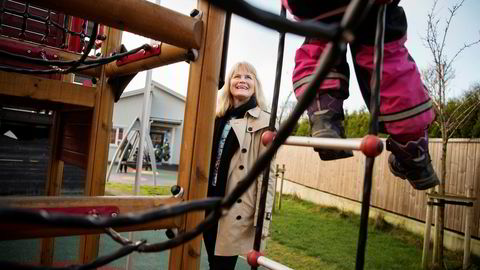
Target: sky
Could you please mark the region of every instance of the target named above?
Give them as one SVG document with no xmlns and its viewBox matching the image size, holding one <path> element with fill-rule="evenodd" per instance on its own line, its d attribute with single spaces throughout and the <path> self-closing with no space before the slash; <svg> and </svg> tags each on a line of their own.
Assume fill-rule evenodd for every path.
<svg viewBox="0 0 480 270">
<path fill-rule="evenodd" d="M 262 84 L 267 101 L 270 105 L 273 95 L 277 56 L 279 33 L 237 16 L 233 14 L 231 23 L 230 38 L 227 62 L 227 72 L 233 64 L 239 61 L 246 61 L 252 63 L 257 70 L 258 76 Z M 407 41 L 406 45 L 411 55 L 415 59 L 420 70 L 425 69 L 433 59 L 430 51 L 426 48 L 422 39 L 425 35 L 427 26 L 427 15 L 431 10 L 434 0 L 402 0 L 400 4 L 404 9 L 407 16 L 408 26 Z M 451 58 L 464 44 L 480 39 L 480 21 L 477 16 L 480 12 L 480 0 L 466 0 L 452 21 L 446 43 L 446 53 Z M 480 60 L 480 44 L 464 50 L 454 63 L 455 77 L 451 82 L 448 94 L 451 97 L 459 96 L 475 82 L 480 83 L 480 74 L 478 64 Z M 189 65 L 183 62 L 154 69 L 152 79 L 185 96 L 187 92 Z M 280 103 L 284 102 L 292 89 L 291 77 L 294 66 L 295 51 L 302 43 L 305 38 L 287 33 L 285 43 L 282 77 L 280 89 Z M 344 108 L 349 111 L 358 110 L 365 106 L 358 87 L 352 66 L 351 68 L 350 97 L 344 102 Z M 196 7 L 197 0 L 160 0 L 160 4 L 168 8 L 187 15 Z M 440 29 L 442 29 L 448 14 L 448 8 L 460 1 L 456 0 L 438 0 L 436 12 L 440 21 Z M 251 4 L 273 13 L 280 14 L 280 0 L 246 0 Z M 150 41 L 145 38 L 124 31 L 122 42 L 128 49 L 132 49 Z M 145 87 L 146 72 L 140 72 L 127 87 L 125 91 L 129 91 Z M 351 63 L 351 58 L 346 59 Z"/>
</svg>

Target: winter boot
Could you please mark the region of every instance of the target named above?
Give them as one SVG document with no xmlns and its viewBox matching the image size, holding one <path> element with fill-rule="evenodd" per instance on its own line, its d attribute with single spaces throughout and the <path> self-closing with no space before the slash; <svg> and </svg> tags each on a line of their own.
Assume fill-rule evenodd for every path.
<svg viewBox="0 0 480 270">
<path fill-rule="evenodd" d="M 342 121 L 344 120 L 343 107 L 343 99 L 340 99 L 333 97 L 329 94 L 325 93 L 317 96 L 313 103 L 309 108 L 307 112 L 308 114 L 311 126 L 311 133 L 312 137 L 331 138 L 346 138 Z M 319 153 L 320 159 L 326 161 L 352 157 L 353 155 L 352 150 L 332 150 L 328 149 L 314 148 L 315 151 Z"/>
<path fill-rule="evenodd" d="M 388 160 L 390 170 L 394 175 L 403 179 L 407 179 L 414 189 L 421 190 L 425 190 L 434 187 L 440 183 L 438 178 L 433 168 L 428 150 L 428 137 L 424 136 L 415 141 L 410 141 L 405 144 L 402 144 L 389 137 L 386 142 L 386 148 L 393 153 L 391 153 Z"/>
</svg>

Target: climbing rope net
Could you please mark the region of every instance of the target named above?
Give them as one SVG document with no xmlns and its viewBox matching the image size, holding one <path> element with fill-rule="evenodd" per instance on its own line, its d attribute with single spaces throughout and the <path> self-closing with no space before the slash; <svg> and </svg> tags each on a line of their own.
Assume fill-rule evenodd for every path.
<svg viewBox="0 0 480 270">
<path fill-rule="evenodd" d="M 89 57 L 95 59 L 87 59 L 94 48 L 100 48 L 102 43 L 106 38 L 104 34 L 98 32 L 103 32 L 103 27 L 97 23 L 55 12 L 49 9 L 44 9 L 24 1 L 1 0 L 0 3 L 0 34 L 22 40 L 30 41 L 76 52 L 82 52 L 81 57 L 77 60 L 55 60 L 53 55 L 48 54 L 46 51 L 39 51 L 38 55 L 30 50 L 27 55 L 9 51 L 9 47 L 6 43 L 0 46 L 0 59 L 8 60 L 12 60 L 33 65 L 45 66 L 45 68 L 26 68 L 14 67 L 10 65 L 4 65 L 0 60 L 0 70 L 25 74 L 68 74 L 101 66 L 120 59 L 143 50 L 150 50 L 152 46 L 145 44 L 129 51 L 116 53 L 109 56 L 96 55 Z M 69 21 L 72 23 L 69 28 Z"/>
<path fill-rule="evenodd" d="M 20 223 L 40 224 L 50 226 L 96 228 L 100 228 L 122 247 L 107 255 L 102 256 L 87 264 L 60 267 L 26 266 L 11 262 L 0 262 L 0 268 L 5 269 L 96 269 L 133 252 L 158 252 L 178 246 L 198 236 L 221 217 L 251 185 L 270 163 L 276 152 L 287 139 L 293 130 L 298 120 L 314 98 L 317 90 L 333 65 L 346 50 L 348 42 L 353 41 L 355 28 L 369 11 L 375 0 L 352 0 L 339 24 L 324 24 L 316 22 L 295 22 L 285 19 L 285 11 L 279 16 L 254 7 L 241 0 L 222 1 L 218 0 L 209 1 L 228 12 L 236 14 L 257 23 L 275 30 L 282 34 L 289 33 L 331 41 L 320 58 L 313 79 L 288 118 L 279 129 L 274 139 L 233 191 L 228 196 L 221 198 L 208 198 L 183 202 L 177 204 L 162 206 L 146 212 L 112 217 L 98 216 L 82 216 L 48 212 L 44 210 L 30 210 L 15 208 L 0 207 L 0 219 Z M 211 213 L 192 230 L 179 233 L 171 239 L 156 243 L 149 243 L 145 240 L 139 241 L 132 241 L 123 237 L 110 227 L 144 224 L 148 222 L 172 217 L 190 212 L 207 210 Z M 86 60 L 98 37 L 97 32 L 98 25 L 94 23 L 88 42 L 84 47 L 82 56 L 78 60 L 66 61 L 33 58 L 0 50 L 0 56 L 52 67 L 45 70 L 40 70 L 0 66 L 2 71 L 37 74 L 69 73 L 102 65 L 136 52 L 142 49 L 148 49 L 148 44 L 131 51 L 93 60 Z M 376 135 L 378 131 L 379 88 L 382 70 L 385 5 L 381 5 L 378 14 L 374 57 L 375 69 L 372 79 L 372 92 L 370 106 L 371 117 L 369 135 Z M 360 228 L 356 262 L 356 269 L 363 269 L 366 242 L 372 180 L 372 173 L 375 157 L 367 155 L 365 169 Z M 5 13 L 12 13 L 24 18 L 28 16 L 26 12 L 14 11 L 5 7 L 5 1 L 1 3 L 2 19 Z M 65 31 L 65 27 L 52 22 L 47 18 L 41 19 L 46 25 L 51 24 L 55 27 Z M 278 88 L 276 84 L 272 111 L 276 111 L 278 100 Z M 49 31 L 47 26 L 43 40 L 47 39 Z M 85 33 L 67 33 L 85 37 Z M 275 118 L 269 122 L 272 130 Z M 20 33 L 25 33 L 25 27 L 21 27 Z M 259 239 L 258 229 L 255 239 Z M 272 118 L 277 114 L 272 113 Z"/>
</svg>

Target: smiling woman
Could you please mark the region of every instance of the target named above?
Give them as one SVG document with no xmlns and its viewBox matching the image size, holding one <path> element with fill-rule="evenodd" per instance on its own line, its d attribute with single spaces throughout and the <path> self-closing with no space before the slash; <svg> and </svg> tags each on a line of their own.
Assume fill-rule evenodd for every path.
<svg viewBox="0 0 480 270">
<path fill-rule="evenodd" d="M 268 129 L 270 115 L 266 109 L 262 88 L 255 69 L 250 63 L 240 62 L 234 65 L 227 77 L 226 83 L 219 95 L 215 122 L 208 190 L 208 197 L 223 197 L 231 192 L 235 188 L 248 172 L 252 165 L 266 148 L 261 142 L 261 135 Z M 239 254 L 245 256 L 253 246 L 260 194 L 260 190 L 263 176 L 259 176 L 254 185 L 236 201 L 228 213 L 208 230 L 204 232 L 204 240 L 208 255 L 210 269 L 234 269 Z M 272 166 L 269 176 L 267 200 L 263 226 L 263 240 L 267 236 L 273 203 L 274 185 L 274 175 Z M 210 215 L 207 210 L 206 215 Z"/>
<path fill-rule="evenodd" d="M 233 106 L 236 108 L 246 103 L 251 97 L 255 91 L 255 80 L 253 74 L 245 70 L 237 70 L 233 75 L 230 82 L 230 93 L 233 98 Z"/>
</svg>

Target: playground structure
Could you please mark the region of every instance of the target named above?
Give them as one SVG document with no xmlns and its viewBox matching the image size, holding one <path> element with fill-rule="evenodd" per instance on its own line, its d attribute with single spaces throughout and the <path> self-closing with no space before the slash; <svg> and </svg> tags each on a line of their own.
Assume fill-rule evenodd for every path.
<svg viewBox="0 0 480 270">
<path fill-rule="evenodd" d="M 115 152 L 111 162 L 108 168 L 106 179 L 108 183 L 114 164 L 119 163 L 115 171 L 118 172 L 122 161 L 122 157 L 127 155 L 129 156 L 133 154 L 133 151 L 127 154 L 127 150 L 131 145 L 132 149 L 137 149 L 139 146 L 139 140 L 141 140 L 140 131 L 141 126 L 140 119 L 137 117 L 132 123 L 126 132 L 118 147 Z M 150 159 L 151 163 L 150 164 L 153 174 L 154 186 L 156 186 L 156 160 L 154 151 L 154 147 L 150 136 L 145 136 L 144 141 L 145 139 L 147 154 L 146 154 Z M 126 166 L 127 166 L 126 161 L 124 161 Z"/>
<path fill-rule="evenodd" d="M 41 265 L 51 265 L 53 258 L 51 237 L 82 234 L 80 263 L 87 269 L 98 267 L 132 252 L 156 252 L 171 248 L 169 269 L 198 269 L 202 231 L 220 217 L 253 182 L 262 172 L 283 142 L 337 149 L 361 150 L 367 157 L 356 269 L 363 269 L 374 158 L 383 150 L 383 145 L 376 135 L 378 131 L 378 96 L 380 76 L 382 67 L 384 6 L 379 9 L 375 56 L 376 70 L 372 80 L 371 125 L 369 135 L 360 141 L 343 140 L 306 142 L 293 138 L 287 139 L 298 119 L 316 94 L 315 90 L 326 76 L 330 67 L 346 48 L 345 44 L 353 38 L 352 31 L 373 1 L 363 0 L 352 1 L 340 25 L 314 25 L 306 23 L 294 23 L 268 13 L 258 11 L 242 1 L 198 1 L 198 12 L 192 12 L 193 17 L 182 15 L 144 0 L 105 0 L 101 2 L 90 0 L 55 1 L 49 0 L 28 1 L 49 13 L 53 10 L 106 25 L 103 31 L 102 54 L 106 59 L 113 51 L 115 59 L 105 65 L 106 60 L 87 56 L 97 37 L 97 24 L 93 24 L 91 37 L 82 55 L 43 45 L 28 45 L 39 51 L 45 50 L 58 58 L 76 61 L 64 70 L 55 65 L 64 63 L 50 61 L 50 69 L 34 72 L 46 74 L 82 72 L 95 78 L 95 86 L 75 85 L 68 76 L 48 78 L 14 74 L 10 72 L 33 73 L 24 68 L 2 67 L 0 75 L 0 95 L 11 104 L 18 106 L 27 105 L 52 110 L 55 116 L 45 197 L 0 197 L 0 216 L 8 221 L 1 225 L 0 239 L 17 239 L 43 237 Z M 318 69 L 311 84 L 289 118 L 275 136 L 266 132 L 264 141 L 269 147 L 247 174 L 242 183 L 227 197 L 220 199 L 206 199 L 216 91 L 222 80 L 223 69 L 220 52 L 224 46 L 224 35 L 229 16 L 211 3 L 283 33 L 288 32 L 332 40 L 332 42 L 320 60 Z M 153 197 L 103 197 L 107 167 L 107 152 L 113 105 L 136 72 L 184 60 L 191 61 L 178 180 L 178 186 L 184 190 L 183 196 Z M 59 197 L 64 164 L 73 164 L 86 169 L 85 192 L 83 197 Z M 148 229 L 178 229 L 178 235 L 166 242 L 150 244 L 144 241 L 132 242 L 118 235 L 116 231 L 135 231 Z M 120 45 L 121 31 L 116 29 L 124 29 L 166 43 L 156 46 L 143 46 L 135 51 L 125 52 Z M 98 258 L 98 236 L 92 234 L 105 232 L 123 246 L 119 250 L 107 256 Z M 262 206 L 266 203 L 263 195 L 261 202 L 254 249 L 258 251 L 263 219 Z M 27 41 L 9 37 L 4 39 L 23 48 Z M 272 115 L 276 115 L 276 104 L 278 100 L 278 79 L 274 96 Z M 262 256 L 257 256 L 256 263 L 278 265 Z M 205 220 L 202 210 L 215 209 Z M 21 57 L 5 54 L 12 58 L 34 61 L 29 57 Z M 144 20 L 136 20 L 136 14 L 142 14 Z M 43 211 L 20 210 L 21 208 L 32 208 Z M 264 183 L 261 193 L 265 195 L 267 187 Z M 275 123 L 274 117 L 270 124 L 272 131 Z M 134 217 L 122 214 L 136 212 Z M 85 217 L 86 213 L 97 217 Z M 25 11 L 30 6 L 26 2 Z M 78 129 L 78 125 L 88 128 Z M 84 214 L 79 216 L 67 213 Z"/>
<path fill-rule="evenodd" d="M 107 156 L 113 106 L 131 77 L 139 71 L 172 63 L 193 59 L 194 49 L 199 51 L 198 57 L 191 65 L 188 100 L 186 105 L 185 130 L 178 184 L 187 191 L 183 199 L 190 200 L 205 197 L 200 191 L 203 184 L 198 179 L 208 168 L 208 164 L 197 164 L 205 161 L 211 135 L 195 133 L 196 129 L 208 133 L 210 129 L 205 128 L 205 119 L 213 119 L 216 86 L 210 75 L 219 73 L 219 57 L 217 53 L 221 48 L 221 40 L 216 39 L 223 34 L 224 12 L 201 0 L 198 4 L 202 17 L 194 18 L 145 1 L 81 1 L 1 1 L 4 32 L 7 16 L 24 18 L 29 21 L 11 28 L 26 34 L 27 38 L 1 35 L 2 50 L 12 53 L 25 54 L 31 58 L 46 54 L 46 59 L 72 61 L 85 57 L 85 63 L 99 66 L 83 70 L 81 63 L 76 74 L 94 77 L 96 81 L 92 86 L 73 84 L 71 75 L 58 75 L 58 69 L 48 78 L 10 72 L 0 71 L 0 93 L 3 106 L 35 108 L 52 111 L 55 119 L 52 129 L 45 196 L 31 197 L 1 197 L 1 205 L 25 208 L 55 208 L 64 213 L 95 213 L 100 216 L 108 216 L 151 209 L 159 206 L 179 203 L 183 198 L 165 197 L 142 198 L 138 197 L 122 198 L 104 197 Z M 40 264 L 49 266 L 53 261 L 53 237 L 65 235 L 86 235 L 81 238 L 79 264 L 91 263 L 98 255 L 99 235 L 91 235 L 104 230 L 88 228 L 51 228 L 32 224 L 19 226 L 16 222 L 2 224 L 1 239 L 18 239 L 43 237 Z M 68 30 L 89 20 L 103 24 L 103 36 L 92 34 L 93 41 L 105 37 L 101 42 L 102 58 L 109 58 L 114 51 L 116 59 L 105 65 L 93 61 L 98 58 L 81 54 L 83 44 L 76 44 L 80 48 L 73 51 L 61 40 L 55 44 L 41 41 L 42 36 L 47 37 L 48 25 L 54 24 L 47 17 L 54 18 L 58 13 Z M 203 218 L 199 212 L 169 218 L 140 225 L 114 227 L 118 231 L 132 231 L 149 229 L 176 228 L 183 230 L 193 227 Z M 72 164 L 85 170 L 84 197 L 59 197 L 63 178 L 64 164 Z M 185 269 L 195 264 L 195 252 L 200 252 L 199 240 L 171 250 L 170 269 Z M 153 46 L 143 46 L 127 56 L 120 47 L 122 29 L 164 42 Z M 23 58 L 8 58 L 3 53 L 2 66 L 26 69 L 31 68 Z M 34 35 L 34 29 L 29 29 L 33 16 L 44 17 L 43 29 Z M 70 33 L 69 44 L 73 44 L 72 39 L 81 37 Z M 28 35 L 41 37 L 29 41 Z M 137 20 L 137 14 L 142 14 L 143 20 Z M 200 130 L 199 114 L 203 116 Z M 18 51 L 7 50 L 13 47 Z M 187 262 L 193 258 L 192 264 Z"/>
</svg>

